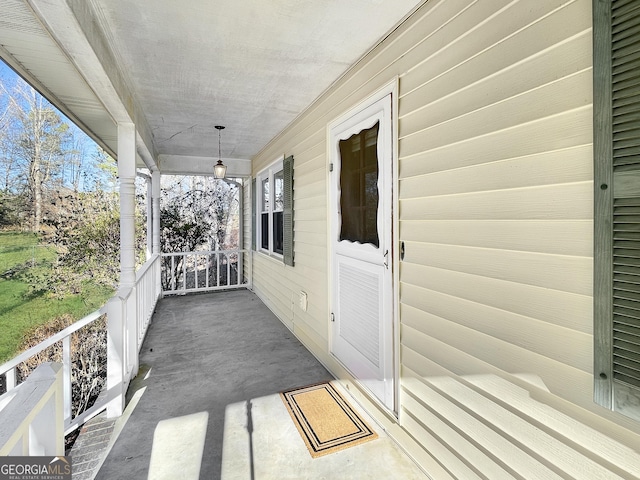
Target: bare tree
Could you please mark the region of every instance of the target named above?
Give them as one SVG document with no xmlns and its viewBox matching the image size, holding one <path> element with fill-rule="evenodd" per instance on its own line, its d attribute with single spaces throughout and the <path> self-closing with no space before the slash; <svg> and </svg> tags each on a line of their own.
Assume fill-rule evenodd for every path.
<svg viewBox="0 0 640 480">
<path fill-rule="evenodd" d="M 19 96 L 12 98 L 11 105 L 22 128 L 18 152 L 27 167 L 27 180 L 32 209 L 32 229 L 37 232 L 40 228 L 42 217 L 43 191 L 46 182 L 50 180 L 62 163 L 62 153 L 63 137 L 68 129 L 68 125 L 64 124 L 60 117 L 49 103 L 32 88 L 19 83 L 16 92 Z"/>
<path fill-rule="evenodd" d="M 239 222 L 239 190 L 238 185 L 232 182 L 222 181 L 212 178 L 208 178 L 208 191 L 210 192 L 208 213 L 211 217 L 211 221 L 214 231 L 210 241 L 211 245 L 211 250 L 222 250 L 237 247 Z"/>
<path fill-rule="evenodd" d="M 42 223 L 43 205 L 43 198 L 45 187 L 55 179 L 61 184 L 63 180 L 61 174 L 71 136 L 69 127 L 49 102 L 25 82 L 17 82 L 12 90 L 8 91 L 4 84 L 0 84 L 1 93 L 8 99 L 5 135 L 3 143 L 3 153 L 5 173 L 5 188 L 16 191 L 20 189 L 26 190 L 31 212 L 31 227 L 33 231 L 39 231 Z"/>
<path fill-rule="evenodd" d="M 15 174 L 14 161 L 15 163 L 15 156 L 13 150 L 13 142 L 10 141 L 11 129 L 9 101 L 8 100 L 9 96 L 5 94 L 6 90 L 2 82 L 0 82 L 0 164 L 4 170 L 2 192 L 8 193 L 12 175 Z"/>
<path fill-rule="evenodd" d="M 161 201 L 161 250 L 166 253 L 225 250 L 237 247 L 239 222 L 239 190 L 237 184 L 202 176 L 190 177 L 163 177 L 163 185 Z M 168 257 L 164 258 L 163 283 L 166 288 L 182 270 L 183 257 L 177 255 L 174 259 Z M 214 253 L 209 260 L 213 265 L 223 259 Z"/>
</svg>

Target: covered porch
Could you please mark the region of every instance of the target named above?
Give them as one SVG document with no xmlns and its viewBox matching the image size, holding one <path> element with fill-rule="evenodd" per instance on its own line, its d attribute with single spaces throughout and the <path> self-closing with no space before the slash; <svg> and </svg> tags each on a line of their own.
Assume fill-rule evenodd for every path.
<svg viewBox="0 0 640 480">
<path fill-rule="evenodd" d="M 321 458 L 312 459 L 277 393 L 281 391 L 333 379 L 330 374 L 250 290 L 238 290 L 164 298 L 159 302 L 141 350 L 139 375 L 130 385 L 125 413 L 118 421 L 104 462 L 99 458 L 85 459 L 97 463 L 95 470 L 98 479 L 125 478 L 165 478 L 173 472 L 179 471 L 182 479 L 291 478 L 316 478 L 427 478 L 384 432 L 382 428 L 367 418 L 380 438 Z M 359 413 L 364 413 L 346 390 L 336 383 L 337 388 Z M 198 440 L 195 429 L 205 431 L 204 441 Z"/>
<path fill-rule="evenodd" d="M 145 8 L 134 2 L 12 0 L 3 5 L 7 15 L 0 28 L 0 58 L 117 160 L 120 209 L 120 288 L 106 306 L 32 350 L 0 366 L 8 391 L 17 386 L 16 366 L 35 353 L 58 342 L 64 346 L 63 364 L 46 393 L 47 405 L 63 410 L 61 421 L 40 421 L 39 409 L 27 412 L 9 397 L 24 421 L 0 438 L 0 454 L 63 454 L 63 437 L 103 409 L 111 419 L 123 413 L 128 385 L 137 374 L 145 352 L 143 342 L 155 304 L 163 295 L 224 288 L 252 284 L 251 215 L 255 208 L 250 186 L 255 169 L 251 159 L 261 150 L 355 62 L 423 1 L 410 0 L 358 7 L 334 1 L 324 6 L 310 4 L 301 9 L 291 4 L 226 5 L 222 11 L 212 2 L 200 1 L 184 6 L 164 1 Z M 161 251 L 160 230 L 161 177 L 171 175 L 212 175 L 216 159 L 225 162 L 227 181 L 239 181 L 241 207 L 239 240 L 237 250 L 169 253 Z M 89 411 L 74 417 L 71 411 L 72 384 L 71 339 L 77 330 L 105 316 L 108 324 L 108 373 L 103 396 Z M 135 218 L 135 180 L 140 174 L 147 179 L 147 262 L 136 271 Z M 347 27 L 368 16 L 370 21 L 356 32 Z M 172 335 L 186 335 L 181 324 Z M 163 286 L 163 268 L 171 272 Z M 226 126 L 221 139 L 217 126 Z"/>
<path fill-rule="evenodd" d="M 375 420 L 378 434 L 390 436 L 433 479 L 640 479 L 639 249 L 640 161 L 615 166 L 613 150 L 638 157 L 640 2 L 629 0 L 474 1 L 412 0 L 227 2 L 158 0 L 152 4 L 127 0 L 6 0 L 7 14 L 0 24 L 0 56 L 94 138 L 119 163 L 121 290 L 97 316 L 107 316 L 109 349 L 106 399 L 90 412 L 71 418 L 68 330 L 54 339 L 65 344 L 65 367 L 51 367 L 41 410 L 28 410 L 17 400 L 29 387 L 19 386 L 0 402 L 0 415 L 25 421 L 0 431 L 0 455 L 61 455 L 63 436 L 101 409 L 111 418 L 127 418 L 126 396 L 141 378 L 145 388 L 98 478 L 144 478 L 160 444 L 151 433 L 162 422 L 195 414 L 192 432 L 206 425 L 195 466 L 203 465 L 202 476 L 308 478 L 411 478 L 374 448 L 392 452 L 392 443 L 375 441 L 312 461 L 292 443 L 300 440 L 295 429 L 281 436 L 283 421 L 266 428 L 257 414 L 277 407 L 276 393 L 292 384 L 312 384 L 307 368 L 293 368 L 276 337 L 303 355 L 294 335 Z M 243 291 L 167 298 L 160 274 L 166 253 L 160 248 L 158 211 L 162 177 L 173 175 L 212 175 L 217 159 L 227 167 L 226 177 L 240 183 L 243 203 L 239 249 L 212 263 L 214 251 L 181 263 L 185 286 L 211 288 L 211 263 L 256 294 L 280 333 L 259 334 L 247 300 L 237 303 L 242 319 L 220 313 L 213 299 L 253 294 Z M 148 263 L 136 273 L 134 235 L 135 177 L 142 172 L 150 181 Z M 353 163 L 361 199 L 348 207 L 361 216 L 363 237 L 342 232 L 347 163 Z M 612 218 L 615 183 L 629 196 L 621 201 L 630 223 Z M 628 249 L 635 252 L 616 276 L 629 290 L 613 288 L 612 268 Z M 159 458 L 191 454 L 169 427 L 167 437 L 178 442 Z M 618 102 L 611 99 L 629 94 L 629 119 L 618 123 Z M 0 369 L 14 387 L 16 359 Z M 631 354 L 614 355 L 614 334 Z M 58 422 L 51 422 L 49 412 L 63 404 Z M 233 341 L 217 335 L 233 327 Z M 171 477 L 186 480 L 186 468 Z M 320 378 L 327 373 L 312 361 Z M 378 469 L 367 475 L 364 465 Z"/>
<path fill-rule="evenodd" d="M 74 328 L 53 339 L 65 343 L 63 376 L 64 425 L 55 429 L 66 434 L 105 407 L 110 418 L 122 415 L 126 389 L 139 370 L 148 321 L 157 301 L 164 295 L 226 288 L 230 282 L 251 287 L 254 279 L 253 260 L 256 255 L 256 197 L 253 186 L 261 169 L 253 159 L 338 79 L 417 9 L 425 0 L 384 1 L 354 5 L 334 1 L 321 5 L 285 2 L 227 5 L 222 9 L 206 0 L 192 3 L 188 7 L 164 1 L 147 8 L 130 1 L 14 0 L 7 3 L 7 21 L 0 25 L 0 57 L 116 160 L 120 209 L 120 289 L 111 301 L 85 321 L 87 325 L 106 315 L 108 327 L 108 370 L 105 395 L 100 403 L 81 417 L 71 418 L 70 339 Z M 241 201 L 237 250 L 163 253 L 160 238 L 161 178 L 173 175 L 212 175 L 217 160 L 227 166 L 225 180 L 237 182 Z M 147 179 L 147 263 L 136 271 L 135 219 L 135 180 L 139 175 Z M 1 366 L 10 390 L 17 384 L 15 370 L 22 357 Z M 286 213 L 272 210 L 269 229 L 275 232 L 284 229 L 275 220 Z M 6 449 L 15 454 L 54 451 L 23 448 L 16 443 Z M 278 262 L 284 255 L 270 244 L 263 257 Z M 317 189 L 297 184 L 296 194 Z M 319 278 L 315 271 L 304 271 L 305 277 Z M 169 269 L 168 289 L 162 275 Z M 282 302 L 277 292 L 272 293 L 275 301 Z"/>
</svg>

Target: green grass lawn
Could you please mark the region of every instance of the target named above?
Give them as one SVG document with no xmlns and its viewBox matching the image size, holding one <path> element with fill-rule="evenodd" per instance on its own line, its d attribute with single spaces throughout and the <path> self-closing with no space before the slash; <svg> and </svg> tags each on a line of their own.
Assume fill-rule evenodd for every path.
<svg viewBox="0 0 640 480">
<path fill-rule="evenodd" d="M 35 234 L 18 232 L 0 232 L 0 275 L 16 266 L 28 263 L 41 264 L 44 262 L 50 262 L 55 260 L 56 256 L 55 250 L 50 247 L 40 245 L 38 238 Z"/>
<path fill-rule="evenodd" d="M 10 272 L 26 265 L 30 268 L 39 269 L 51 268 L 52 263 L 57 259 L 55 249 L 40 245 L 37 236 L 28 233 L 12 232 L 0 232 L 0 363 L 12 358 L 17 352 L 17 348 L 26 333 L 36 326 L 43 324 L 56 317 L 66 313 L 78 319 L 102 306 L 113 293 L 110 289 L 89 284 L 85 285 L 81 294 L 68 296 L 62 299 L 50 298 L 46 295 L 32 295 L 28 284 L 11 276 Z"/>
</svg>

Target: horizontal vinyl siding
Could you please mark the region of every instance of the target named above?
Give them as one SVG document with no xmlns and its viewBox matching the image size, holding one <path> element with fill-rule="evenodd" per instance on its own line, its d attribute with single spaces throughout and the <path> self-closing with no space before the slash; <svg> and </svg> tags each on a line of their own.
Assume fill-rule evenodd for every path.
<svg viewBox="0 0 640 480">
<path fill-rule="evenodd" d="M 405 257 L 400 269 L 401 355 L 401 422 L 415 438 L 439 438 L 449 451 L 449 460 L 439 460 L 454 478 L 619 478 L 640 473 L 637 463 L 615 453 L 628 448 L 621 444 L 605 452 L 608 431 L 597 432 L 552 408 L 532 418 L 542 404 L 530 399 L 536 392 L 553 395 L 571 410 L 576 407 L 597 411 L 592 401 L 593 340 L 592 335 L 592 205 L 591 12 L 589 0 L 570 2 L 513 2 L 501 10 L 496 2 L 477 2 L 460 11 L 451 10 L 450 26 L 433 33 L 439 45 L 415 47 L 430 56 L 400 77 L 399 164 L 400 237 L 405 243 Z M 522 398 L 518 404 L 503 400 L 507 392 Z M 444 1 L 437 9 L 450 7 Z"/>
<path fill-rule="evenodd" d="M 513 219 L 506 221 L 502 219 L 488 220 L 460 220 L 450 219 L 444 220 L 437 219 L 433 220 L 406 220 L 402 222 L 400 235 L 402 239 L 408 242 L 417 241 L 438 244 L 444 243 L 461 246 L 545 253 L 563 255 L 591 256 L 592 251 L 592 223 L 591 219 L 561 220 L 550 219 L 530 220 Z M 567 238 L 576 239 L 568 244 Z"/>
<path fill-rule="evenodd" d="M 401 267 L 403 283 L 408 288 L 418 286 L 432 292 L 450 296 L 495 309 L 497 314 L 505 312 L 514 316 L 525 317 L 541 321 L 544 325 L 548 324 L 570 330 L 570 332 L 577 331 L 588 335 L 592 335 L 592 324 L 585 322 L 583 318 L 592 316 L 592 299 L 589 295 L 573 294 L 558 290 L 516 282 L 412 263 L 404 262 Z M 406 249 L 412 249 L 410 244 Z"/>
<path fill-rule="evenodd" d="M 450 11 L 449 26 L 432 34 L 439 39 L 438 50 L 427 45 L 413 49 L 429 52 L 429 57 L 400 77 L 400 232 L 410 227 L 414 233 L 406 242 L 406 268 L 401 269 L 402 303 L 411 305 L 411 297 L 423 300 L 418 308 L 492 338 L 510 343 L 529 353 L 558 360 L 590 373 L 590 309 L 582 307 L 572 329 L 560 318 L 553 321 L 538 319 L 537 304 L 528 308 L 527 287 L 551 290 L 562 302 L 589 304 L 592 290 L 592 231 L 591 66 L 591 11 L 589 1 L 554 1 L 532 2 L 472 2 L 466 9 Z M 451 284 L 451 274 L 471 291 L 493 279 L 493 287 L 516 285 L 524 289 L 517 306 L 494 305 L 496 293 L 486 287 L 469 299 L 459 297 L 465 292 L 441 293 L 441 285 Z M 456 222 L 454 229 L 440 229 L 437 239 L 428 227 L 435 222 Z M 556 375 L 552 369 L 534 372 L 550 382 Z M 558 134 L 547 136 L 548 123 L 555 124 Z M 566 234 L 579 234 L 575 249 Z M 510 237 L 501 237 L 500 232 L 511 232 Z M 427 271 L 431 279 L 421 282 Z M 588 394 L 582 403 L 591 402 Z"/>
<path fill-rule="evenodd" d="M 316 135 L 299 137 L 299 143 L 280 151 L 288 155 L 294 155 L 294 249 L 295 267 L 287 267 L 278 259 L 268 257 L 261 253 L 254 254 L 254 290 L 280 319 L 298 336 L 307 338 L 314 344 L 325 346 L 328 342 L 327 329 L 327 279 L 326 204 L 326 191 L 324 159 L 324 132 L 319 130 Z M 299 296 L 302 291 L 307 292 L 308 306 L 306 313 L 299 307 Z M 278 153 L 264 155 L 265 163 L 253 169 L 257 172 L 267 166 Z"/>
<path fill-rule="evenodd" d="M 345 374 L 329 355 L 327 209 L 326 125 L 395 77 L 399 78 L 398 158 L 398 236 L 405 246 L 405 255 L 399 266 L 400 361 L 399 438 L 422 466 L 437 478 L 474 479 L 607 479 L 640 477 L 640 426 L 593 404 L 592 274 L 593 206 L 591 0 L 496 1 L 430 0 L 329 90 L 254 159 L 254 173 L 282 153 L 295 156 L 295 204 L 296 266 L 292 269 L 256 254 L 254 286 L 275 312 L 335 374 Z M 299 290 L 309 293 L 309 310 L 302 313 L 296 305 Z"/>
</svg>

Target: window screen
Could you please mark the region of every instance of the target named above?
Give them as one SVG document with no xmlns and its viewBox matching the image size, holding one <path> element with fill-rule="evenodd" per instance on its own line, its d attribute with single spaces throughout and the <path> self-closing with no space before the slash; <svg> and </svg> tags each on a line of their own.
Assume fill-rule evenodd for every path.
<svg viewBox="0 0 640 480">
<path fill-rule="evenodd" d="M 341 215 L 340 240 L 346 240 L 363 244 L 368 243 L 378 247 L 379 243 L 378 227 L 377 223 L 379 202 L 378 179 L 379 171 L 378 166 L 377 143 L 379 127 L 379 122 L 372 127 L 353 135 L 348 139 L 339 142 L 340 159 L 341 163 L 340 178 L 340 201 Z"/>
</svg>

